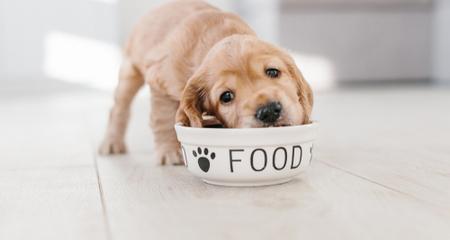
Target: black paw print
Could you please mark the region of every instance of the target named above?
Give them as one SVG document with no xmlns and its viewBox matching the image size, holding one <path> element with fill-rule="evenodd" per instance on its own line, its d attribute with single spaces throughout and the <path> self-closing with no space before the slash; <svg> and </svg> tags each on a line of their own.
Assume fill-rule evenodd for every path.
<svg viewBox="0 0 450 240">
<path fill-rule="evenodd" d="M 205 171 L 203 172 L 208 172 L 210 167 L 210 158 L 211 160 L 215 159 L 215 153 L 213 152 L 211 152 L 208 158 L 209 150 L 206 148 L 204 148 L 203 152 L 202 149 L 199 147 L 198 147 L 196 152 L 194 149 L 193 153 L 194 157 L 198 158 L 198 164 L 201 170 Z"/>
</svg>

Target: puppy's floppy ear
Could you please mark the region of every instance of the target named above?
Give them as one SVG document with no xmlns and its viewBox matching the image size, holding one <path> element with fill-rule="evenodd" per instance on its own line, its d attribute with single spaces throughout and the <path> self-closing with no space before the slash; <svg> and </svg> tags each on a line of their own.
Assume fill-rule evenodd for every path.
<svg viewBox="0 0 450 240">
<path fill-rule="evenodd" d="M 286 58 L 286 63 L 288 67 L 288 70 L 296 82 L 297 92 L 298 98 L 299 96 L 299 101 L 303 107 L 305 112 L 305 115 L 304 124 L 310 123 L 310 119 L 312 111 L 313 103 L 313 93 L 311 88 L 304 78 L 302 74 L 295 63 L 295 62 L 291 57 L 287 55 Z"/>
<path fill-rule="evenodd" d="M 202 73 L 195 73 L 188 81 L 184 89 L 180 100 L 180 104 L 176 114 L 176 122 L 180 122 L 185 126 L 198 127 L 202 127 L 202 115 L 205 110 L 204 108 L 206 99 L 206 83 Z"/>
</svg>

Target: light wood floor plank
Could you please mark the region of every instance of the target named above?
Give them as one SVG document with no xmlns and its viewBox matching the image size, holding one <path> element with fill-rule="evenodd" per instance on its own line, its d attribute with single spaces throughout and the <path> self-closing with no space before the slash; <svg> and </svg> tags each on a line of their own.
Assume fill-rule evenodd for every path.
<svg viewBox="0 0 450 240">
<path fill-rule="evenodd" d="M 0 168 L 18 168 L 68 166 L 93 165 L 92 152 L 92 144 L 89 140 L 86 123 L 83 119 L 85 112 L 85 106 L 89 106 L 89 99 L 85 98 L 85 94 L 62 94 L 60 95 L 36 96 L 29 98 L 17 98 L 7 101 L 0 101 L 0 107 L 1 111 L 0 120 Z"/>
<path fill-rule="evenodd" d="M 99 167 L 106 205 L 114 239 L 146 239 L 150 236 L 154 239 L 295 239 L 303 238 L 310 239 L 422 239 L 430 237 L 450 237 L 448 226 L 450 215 L 441 212 L 440 209 L 419 201 L 407 195 L 376 185 L 344 172 L 317 162 L 307 174 L 288 184 L 269 187 L 253 188 L 229 188 L 206 185 L 191 175 L 182 167 L 161 167 L 153 165 L 148 155 L 132 154 L 124 157 L 104 158 L 99 159 Z"/>
<path fill-rule="evenodd" d="M 321 122 L 321 134 L 318 146 L 320 150 L 318 159 L 336 167 L 341 168 L 378 183 L 409 194 L 432 204 L 441 205 L 444 211 L 450 212 L 450 142 L 448 138 L 450 131 L 450 111 L 446 110 L 450 101 L 450 90 L 436 90 L 399 89 L 387 91 L 373 91 L 361 90 L 353 92 L 330 94 L 321 98 L 317 107 Z"/>
<path fill-rule="evenodd" d="M 127 137 L 130 154 L 117 157 L 94 157 L 95 151 L 105 129 L 107 113 L 111 103 L 111 95 L 81 92 L 29 96 L 0 100 L 0 210 L 0 239 L 110 239 L 231 239 L 410 239 L 450 239 L 450 145 L 448 139 L 450 132 L 450 112 L 446 103 L 450 101 L 450 90 L 418 87 L 417 88 L 365 89 L 342 90 L 316 94 L 315 117 L 320 123 L 320 136 L 316 145 L 316 157 L 312 169 L 296 180 L 284 185 L 256 188 L 226 188 L 207 185 L 195 178 L 182 167 L 159 167 L 154 160 L 151 131 L 148 126 L 149 108 L 147 98 L 137 99 L 133 109 L 131 123 Z"/>
<path fill-rule="evenodd" d="M 54 168 L 6 170 L 0 171 L 0 239 L 10 240 L 21 239 L 90 239 L 97 240 L 106 239 L 107 234 L 101 206 L 99 199 L 98 187 L 94 169 L 90 167 L 56 167 Z"/>
<path fill-rule="evenodd" d="M 8 98 L 0 98 L 0 239 L 108 239 L 107 219 L 104 214 L 101 201 L 95 166 L 93 146 L 84 117 L 89 108 L 89 95 L 84 92 L 58 92 L 50 94 L 32 94 L 19 97 L 13 94 Z"/>
</svg>

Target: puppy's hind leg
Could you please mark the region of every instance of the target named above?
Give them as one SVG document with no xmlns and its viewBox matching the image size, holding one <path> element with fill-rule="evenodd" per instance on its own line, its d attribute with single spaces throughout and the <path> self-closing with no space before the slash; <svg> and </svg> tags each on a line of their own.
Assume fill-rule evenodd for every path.
<svg viewBox="0 0 450 240">
<path fill-rule="evenodd" d="M 176 112 L 179 104 L 177 101 L 173 100 L 157 91 L 152 89 L 151 96 L 151 110 L 150 123 L 154 136 L 155 149 L 157 160 L 161 164 L 172 164 L 176 165 L 183 164 L 180 145 L 176 137 L 176 133 L 174 128 Z"/>
<path fill-rule="evenodd" d="M 144 84 L 144 80 L 141 73 L 136 68 L 128 59 L 125 59 L 121 66 L 119 76 L 119 82 L 115 91 L 114 104 L 110 112 L 108 125 L 104 139 L 99 149 L 99 153 L 104 155 L 111 154 L 120 154 L 126 152 L 126 146 L 124 142 L 124 138 L 128 122 L 131 102 L 138 91 Z"/>
</svg>

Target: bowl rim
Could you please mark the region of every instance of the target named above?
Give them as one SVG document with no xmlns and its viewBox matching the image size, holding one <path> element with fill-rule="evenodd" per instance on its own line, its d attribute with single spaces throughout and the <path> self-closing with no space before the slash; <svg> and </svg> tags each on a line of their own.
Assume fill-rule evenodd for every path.
<svg viewBox="0 0 450 240">
<path fill-rule="evenodd" d="M 272 132 L 287 131 L 296 130 L 300 128 L 307 128 L 316 127 L 319 123 L 316 121 L 311 121 L 310 123 L 306 124 L 290 126 L 275 127 L 271 127 L 249 128 L 201 128 L 184 126 L 183 124 L 179 122 L 175 124 L 175 128 L 185 129 L 186 131 L 207 132 L 218 132 L 223 133 L 224 131 L 229 132 L 249 133 L 260 132 Z"/>
<path fill-rule="evenodd" d="M 211 146 L 221 146 L 225 147 L 236 146 L 265 146 L 282 145 L 297 144 L 314 141 L 316 139 L 318 122 L 313 120 L 310 124 L 282 127 L 256 128 L 197 128 L 184 126 L 180 123 L 176 123 L 174 127 L 177 133 L 177 137 L 181 144 Z"/>
</svg>

